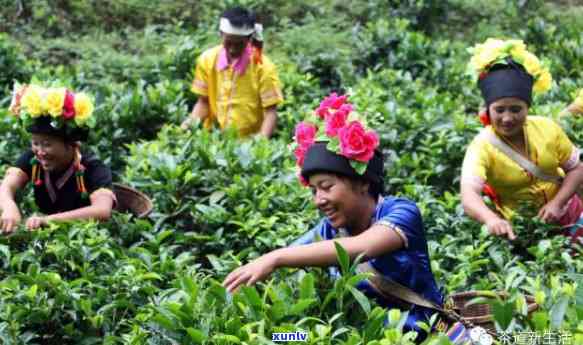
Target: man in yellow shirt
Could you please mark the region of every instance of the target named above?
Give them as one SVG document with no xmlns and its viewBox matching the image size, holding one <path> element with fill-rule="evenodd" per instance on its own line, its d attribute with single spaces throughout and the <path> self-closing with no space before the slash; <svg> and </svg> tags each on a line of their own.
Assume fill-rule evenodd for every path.
<svg viewBox="0 0 583 345">
<path fill-rule="evenodd" d="M 277 117 L 276 108 L 283 100 L 280 84 L 275 66 L 268 57 L 262 54 L 261 25 L 255 23 L 255 16 L 244 8 L 236 7 L 224 12 L 220 20 L 220 29 L 222 44 L 207 50 L 198 58 L 195 75 L 191 90 L 199 97 L 189 117 L 182 123 L 182 128 L 187 129 L 194 119 L 200 119 L 208 127 L 216 122 L 223 129 L 234 126 L 242 137 L 260 134 L 268 138 L 272 135 L 276 125 Z"/>
</svg>

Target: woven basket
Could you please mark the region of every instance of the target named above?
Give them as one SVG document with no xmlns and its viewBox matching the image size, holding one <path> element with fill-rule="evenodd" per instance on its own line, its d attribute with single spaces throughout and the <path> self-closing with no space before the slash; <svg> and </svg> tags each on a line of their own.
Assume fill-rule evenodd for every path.
<svg viewBox="0 0 583 345">
<path fill-rule="evenodd" d="M 113 183 L 113 188 L 117 200 L 116 210 L 122 212 L 128 211 L 137 217 L 140 218 L 146 217 L 153 209 L 153 203 L 146 195 L 139 191 L 128 186 L 117 183 Z"/>
<path fill-rule="evenodd" d="M 478 297 L 482 297 L 490 299 L 495 299 L 491 296 L 491 292 L 470 291 L 468 292 L 462 292 L 453 294 L 448 297 L 449 299 L 448 304 L 452 306 L 455 312 L 459 314 L 464 320 L 473 323 L 474 325 L 482 327 L 490 331 L 495 333 L 495 326 L 490 305 L 486 302 L 474 303 L 468 305 L 468 302 Z M 535 301 L 533 296 L 525 295 L 528 313 L 529 314 L 538 309 L 538 305 Z M 497 292 L 496 295 L 502 299 L 508 298 L 508 294 L 503 292 Z"/>
</svg>

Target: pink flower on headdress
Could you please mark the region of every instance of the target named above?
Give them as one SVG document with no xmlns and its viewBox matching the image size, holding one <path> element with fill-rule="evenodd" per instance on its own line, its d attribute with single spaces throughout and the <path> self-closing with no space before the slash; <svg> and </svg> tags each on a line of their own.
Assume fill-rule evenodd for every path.
<svg viewBox="0 0 583 345">
<path fill-rule="evenodd" d="M 315 138 L 317 130 L 316 126 L 307 122 L 300 122 L 295 129 L 295 135 L 296 143 L 300 146 L 309 146 L 315 142 Z"/>
<path fill-rule="evenodd" d="M 329 107 L 323 107 L 320 105 L 315 111 L 319 118 L 324 119 L 329 115 Z"/>
<path fill-rule="evenodd" d="M 325 98 L 323 102 L 324 103 L 333 109 L 338 109 L 344 104 L 345 104 L 347 97 L 346 95 L 339 96 L 335 93 L 332 93 L 329 97 Z"/>
<path fill-rule="evenodd" d="M 340 145 L 341 154 L 347 158 L 366 163 L 374 156 L 374 150 L 379 146 L 379 139 L 377 134 L 373 131 L 366 131 L 362 124 L 358 121 L 353 121 L 339 130 L 338 134 Z"/>
<path fill-rule="evenodd" d="M 304 163 L 305 157 L 306 154 L 310 146 L 299 146 L 294 150 L 294 154 L 296 158 L 296 162 L 299 167 L 302 167 Z"/>
<path fill-rule="evenodd" d="M 325 130 L 327 136 L 332 137 L 337 136 L 339 130 L 346 125 L 346 121 L 349 115 L 353 108 L 351 104 L 343 104 L 337 111 L 328 115 L 326 119 L 326 126 Z"/>
<path fill-rule="evenodd" d="M 306 122 L 300 122 L 295 129 L 295 136 L 297 147 L 294 152 L 298 166 L 303 166 L 304 159 L 307 152 L 310 146 L 315 142 L 315 138 L 317 130 L 316 126 Z"/>
<path fill-rule="evenodd" d="M 64 101 L 63 106 L 63 117 L 67 120 L 74 118 L 75 114 L 74 101 L 74 94 L 68 90 L 66 92 Z"/>
<path fill-rule="evenodd" d="M 347 96 L 345 95 L 339 97 L 336 93 L 332 93 L 321 102 L 319 106 L 316 110 L 316 114 L 322 119 L 325 119 L 330 113 L 330 109 L 338 109 L 346 102 Z"/>
</svg>

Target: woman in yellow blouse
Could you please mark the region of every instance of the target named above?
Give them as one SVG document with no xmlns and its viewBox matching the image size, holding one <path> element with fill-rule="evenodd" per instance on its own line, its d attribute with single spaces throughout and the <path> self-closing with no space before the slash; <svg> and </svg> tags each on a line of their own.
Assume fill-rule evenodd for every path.
<svg viewBox="0 0 583 345">
<path fill-rule="evenodd" d="M 546 222 L 573 227 L 571 234 L 573 241 L 583 233 L 574 226 L 582 216 L 583 204 L 575 192 L 583 180 L 583 166 L 579 160 L 579 151 L 559 126 L 549 118 L 528 115 L 533 90 L 540 92 L 550 89 L 551 77 L 535 56 L 527 51 L 522 41 L 489 40 L 473 48 L 474 54 L 469 66 L 479 74 L 478 84 L 487 107 L 482 119 L 486 126 L 474 139 L 467 149 L 462 169 L 461 188 L 461 197 L 465 212 L 471 217 L 486 225 L 489 232 L 494 235 L 507 237 L 511 240 L 516 238 L 511 225 L 512 216 L 519 210 L 524 210 L 524 206 L 531 207 L 533 213 Z M 492 144 L 491 135 L 498 138 L 518 154 L 536 165 L 544 174 L 556 177 L 563 177 L 561 184 L 538 178 Z M 482 191 L 489 191 L 497 210 L 491 210 L 484 202 L 481 196 Z"/>
</svg>

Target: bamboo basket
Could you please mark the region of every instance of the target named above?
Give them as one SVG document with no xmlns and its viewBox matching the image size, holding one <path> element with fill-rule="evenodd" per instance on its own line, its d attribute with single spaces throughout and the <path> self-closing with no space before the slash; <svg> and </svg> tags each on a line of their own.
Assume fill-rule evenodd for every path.
<svg viewBox="0 0 583 345">
<path fill-rule="evenodd" d="M 468 302 L 478 297 L 481 297 L 493 299 L 491 292 L 471 291 L 466 292 L 454 293 L 448 297 L 448 308 L 452 308 L 458 314 L 466 321 L 478 326 L 482 327 L 494 333 L 496 332 L 495 324 L 493 318 L 491 307 L 487 302 L 473 303 L 468 305 Z M 528 313 L 529 315 L 533 312 L 538 309 L 538 305 L 535 301 L 534 297 L 529 295 L 525 295 Z M 496 295 L 502 299 L 508 298 L 508 294 L 503 292 L 497 292 Z"/>
<path fill-rule="evenodd" d="M 117 183 L 113 183 L 113 190 L 117 200 L 116 209 L 117 211 L 124 212 L 128 211 L 138 218 L 144 218 L 153 210 L 153 204 L 149 197 L 135 189 L 125 185 Z"/>
</svg>

